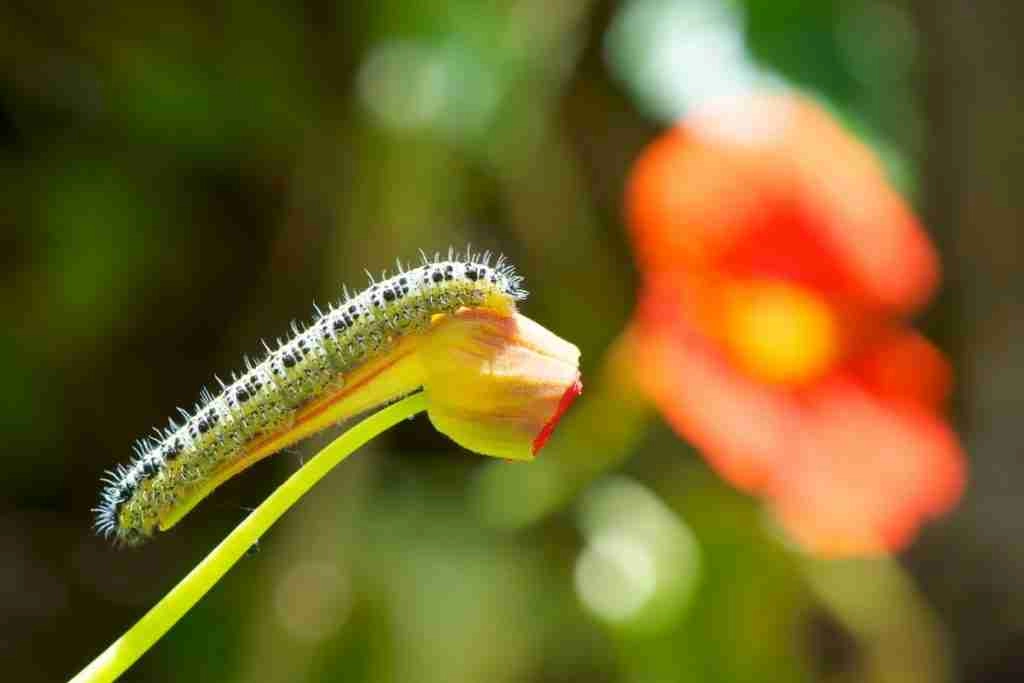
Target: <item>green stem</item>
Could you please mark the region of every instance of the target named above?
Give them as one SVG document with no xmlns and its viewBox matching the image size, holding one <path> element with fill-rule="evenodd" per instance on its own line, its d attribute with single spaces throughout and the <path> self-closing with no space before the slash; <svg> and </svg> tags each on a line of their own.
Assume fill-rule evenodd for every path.
<svg viewBox="0 0 1024 683">
<path fill-rule="evenodd" d="M 918 590 L 911 577 L 896 559 L 884 556 L 877 558 L 824 559 L 805 558 L 802 566 L 814 594 L 839 622 L 855 637 L 861 651 L 857 669 L 858 679 L 867 683 L 896 683 L 904 681 L 918 683 L 947 683 L 953 679 L 947 631 L 939 618 Z"/>
<path fill-rule="evenodd" d="M 113 681 L 138 659 L 214 586 L 217 581 L 252 547 L 275 521 L 335 466 L 375 436 L 402 421 L 426 409 L 426 396 L 419 391 L 373 414 L 349 429 L 321 451 L 288 479 L 241 523 L 156 605 L 131 628 L 72 679 L 72 683 Z"/>
</svg>

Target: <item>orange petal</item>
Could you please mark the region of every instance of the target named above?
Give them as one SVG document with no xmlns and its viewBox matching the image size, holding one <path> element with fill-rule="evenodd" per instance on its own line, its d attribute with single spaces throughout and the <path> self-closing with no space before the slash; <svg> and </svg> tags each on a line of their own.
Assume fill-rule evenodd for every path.
<svg viewBox="0 0 1024 683">
<path fill-rule="evenodd" d="M 783 526 L 806 549 L 826 556 L 877 553 L 898 549 L 910 541 L 921 523 L 950 509 L 961 494 L 965 476 L 963 456 L 954 433 L 939 417 L 906 403 L 894 404 L 871 395 L 851 380 L 833 380 L 806 397 L 800 429 L 784 466 L 779 469 L 767 493 Z"/>
<path fill-rule="evenodd" d="M 798 416 L 786 394 L 753 382 L 736 372 L 702 338 L 684 329 L 678 321 L 674 327 L 641 322 L 636 326 L 638 382 L 655 402 L 672 427 L 698 448 L 718 473 L 738 488 L 754 492 L 763 487 L 788 456 L 790 437 Z"/>
<path fill-rule="evenodd" d="M 710 159 L 684 129 L 674 129 L 653 142 L 635 163 L 627 187 L 626 206 L 635 252 L 643 269 L 653 271 L 706 264 L 726 244 L 732 243 L 742 231 L 745 219 L 756 207 L 751 204 L 757 196 L 746 190 L 758 178 L 740 154 Z"/>
<path fill-rule="evenodd" d="M 924 408 L 937 411 L 943 408 L 950 394 L 952 385 L 952 370 L 945 356 L 930 342 L 913 329 L 895 328 L 869 346 L 862 355 L 852 362 L 853 370 L 871 391 L 882 397 L 895 401 L 903 400 L 916 403 Z"/>
<path fill-rule="evenodd" d="M 910 311 L 924 302 L 936 286 L 939 263 L 927 237 L 901 197 L 891 188 L 875 155 L 816 104 L 798 95 L 752 95 L 718 101 L 688 118 L 653 143 L 636 162 L 627 187 L 627 214 L 641 268 L 648 273 L 683 267 L 723 267 L 723 258 L 764 277 L 766 268 L 784 270 L 784 276 L 816 284 L 822 280 L 844 289 L 843 296 L 862 299 L 869 307 L 898 312 Z"/>
<path fill-rule="evenodd" d="M 858 275 L 863 287 L 884 306 L 894 311 L 909 311 L 918 308 L 932 295 L 939 278 L 939 261 L 931 242 L 907 204 L 888 181 L 880 162 L 871 150 L 848 133 L 823 109 L 805 99 L 794 118 L 790 144 L 800 150 L 797 160 L 812 209 L 823 217 L 822 229 L 832 243 L 843 252 L 848 267 Z M 789 106 L 785 102 L 773 106 Z"/>
</svg>

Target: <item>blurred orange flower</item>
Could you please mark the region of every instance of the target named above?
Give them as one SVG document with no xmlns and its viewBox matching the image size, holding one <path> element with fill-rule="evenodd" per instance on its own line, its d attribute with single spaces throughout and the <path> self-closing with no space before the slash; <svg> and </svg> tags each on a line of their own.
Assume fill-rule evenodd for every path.
<svg viewBox="0 0 1024 683">
<path fill-rule="evenodd" d="M 907 544 L 922 521 L 946 511 L 959 498 L 964 478 L 963 457 L 955 435 L 940 414 L 950 387 L 951 371 L 943 355 L 902 321 L 927 301 L 938 283 L 939 263 L 928 238 L 900 196 L 889 186 L 877 159 L 818 106 L 796 95 L 757 95 L 722 101 L 686 119 L 647 148 L 633 169 L 627 196 L 628 218 L 643 278 L 642 295 L 633 325 L 641 383 L 672 425 L 700 448 L 713 467 L 735 486 L 766 498 L 791 536 L 811 551 L 830 555 L 882 552 Z"/>
</svg>

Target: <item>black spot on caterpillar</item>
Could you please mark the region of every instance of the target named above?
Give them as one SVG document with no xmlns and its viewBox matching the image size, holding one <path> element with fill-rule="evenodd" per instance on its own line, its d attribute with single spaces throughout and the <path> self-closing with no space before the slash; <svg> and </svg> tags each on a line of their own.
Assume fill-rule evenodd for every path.
<svg viewBox="0 0 1024 683">
<path fill-rule="evenodd" d="M 231 384 L 220 383 L 220 393 L 215 396 L 205 390 L 192 412 L 181 410 L 183 419 L 136 443 L 134 460 L 107 473 L 94 525 L 97 532 L 126 545 L 138 544 L 175 523 L 220 483 L 259 460 L 329 425 L 312 420 L 299 427 L 297 422 L 327 397 L 347 391 L 349 376 L 384 357 L 400 338 L 425 330 L 434 315 L 453 313 L 463 307 L 488 307 L 507 310 L 527 296 L 513 267 L 501 257 L 492 266 L 489 253 L 458 258 L 450 249 L 447 260 L 424 258 L 421 266 L 406 270 L 399 264 L 396 274 L 376 283 L 371 276 L 368 288 L 329 307 L 302 330 L 294 324 L 290 338 L 273 350 L 266 346 L 266 355 L 256 364 L 247 359 L 243 375 L 232 375 Z"/>
</svg>

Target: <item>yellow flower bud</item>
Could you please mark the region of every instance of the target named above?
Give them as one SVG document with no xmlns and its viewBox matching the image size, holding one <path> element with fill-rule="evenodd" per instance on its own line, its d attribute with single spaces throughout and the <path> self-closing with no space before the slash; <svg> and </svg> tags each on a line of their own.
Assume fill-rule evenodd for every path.
<svg viewBox="0 0 1024 683">
<path fill-rule="evenodd" d="M 514 460 L 532 460 L 547 440 L 564 411 L 582 391 L 578 363 L 580 353 L 577 347 L 521 314 L 505 314 L 483 308 L 461 310 L 452 315 L 436 317 L 431 329 L 420 340 L 416 355 L 422 369 L 423 385 L 427 397 L 429 418 L 436 428 L 467 449 L 484 454 Z"/>
</svg>

